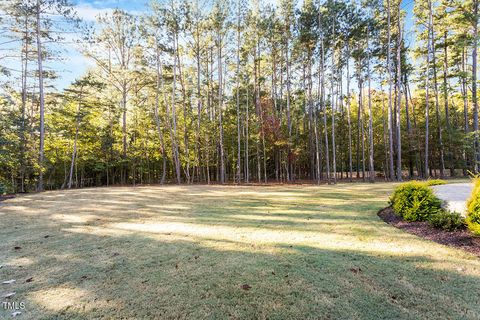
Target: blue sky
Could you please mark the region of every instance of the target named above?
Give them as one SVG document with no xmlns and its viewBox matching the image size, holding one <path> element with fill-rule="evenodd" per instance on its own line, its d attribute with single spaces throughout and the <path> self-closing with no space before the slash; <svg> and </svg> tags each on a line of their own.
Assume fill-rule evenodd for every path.
<svg viewBox="0 0 480 320">
<path fill-rule="evenodd" d="M 108 12 L 116 8 L 120 8 L 133 13 L 140 13 L 148 10 L 148 6 L 149 0 L 142 0 L 138 1 L 132 0 L 79 0 L 74 1 L 78 15 L 88 23 L 93 23 L 97 15 Z M 49 67 L 58 71 L 60 77 L 54 82 L 55 87 L 60 90 L 66 87 L 76 79 L 86 72 L 89 67 L 93 66 L 93 62 L 84 57 L 73 44 L 63 46 L 65 59 L 62 61 L 50 63 Z M 409 45 L 413 46 L 414 19 L 413 14 L 413 10 L 414 0 L 403 0 L 402 9 L 407 12 L 407 16 L 405 24 L 405 37 Z M 267 0 L 274 2 L 276 0 Z"/>
<path fill-rule="evenodd" d="M 121 0 L 82 0 L 80 1 L 74 1 L 77 13 L 86 23 L 93 23 L 95 20 L 97 15 L 107 13 L 116 8 L 120 8 L 133 13 L 140 13 L 147 10 L 149 1 Z M 55 85 L 58 89 L 62 89 L 66 87 L 76 79 L 86 72 L 89 67 L 93 66 L 93 62 L 84 57 L 74 45 L 65 47 L 66 53 L 66 59 L 51 66 L 53 68 L 60 70 L 60 78 L 56 80 Z"/>
</svg>

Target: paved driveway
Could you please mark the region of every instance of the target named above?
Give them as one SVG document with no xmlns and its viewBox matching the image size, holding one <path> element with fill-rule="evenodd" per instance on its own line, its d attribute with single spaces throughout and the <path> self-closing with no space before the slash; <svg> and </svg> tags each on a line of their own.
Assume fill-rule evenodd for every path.
<svg viewBox="0 0 480 320">
<path fill-rule="evenodd" d="M 473 188 L 473 184 L 469 183 L 454 183 L 452 184 L 440 185 L 432 187 L 438 197 L 442 200 L 446 202 L 445 208 L 449 210 L 449 211 L 461 213 L 462 215 L 466 215 L 466 201 L 470 196 Z"/>
</svg>

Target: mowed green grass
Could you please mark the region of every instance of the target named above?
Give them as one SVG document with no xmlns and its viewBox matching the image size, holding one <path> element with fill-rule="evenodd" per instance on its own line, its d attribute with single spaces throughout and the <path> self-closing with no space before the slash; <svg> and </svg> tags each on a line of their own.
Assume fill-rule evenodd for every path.
<svg viewBox="0 0 480 320">
<path fill-rule="evenodd" d="M 377 217 L 377 211 L 386 206 L 394 184 L 342 184 L 335 186 L 202 186 L 122 187 L 49 192 L 20 196 L 0 204 L 0 265 L 0 280 L 17 279 L 15 284 L 0 286 L 1 293 L 17 292 L 10 301 L 23 302 L 27 305 L 20 319 L 323 319 L 480 319 L 480 260 L 473 255 L 424 240 L 387 225 Z M 0 307 L 0 318 L 11 316 Z"/>
</svg>

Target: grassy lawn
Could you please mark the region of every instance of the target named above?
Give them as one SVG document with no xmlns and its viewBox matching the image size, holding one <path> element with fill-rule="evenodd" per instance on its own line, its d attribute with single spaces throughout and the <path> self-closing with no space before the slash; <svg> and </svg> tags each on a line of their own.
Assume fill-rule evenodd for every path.
<svg viewBox="0 0 480 320">
<path fill-rule="evenodd" d="M 341 184 L 337 186 L 283 186 L 261 187 L 182 186 L 86 189 L 26 195 L 0 203 L 0 268 L 0 280 L 17 279 L 15 284 L 0 286 L 0 293 L 17 292 L 11 301 L 25 302 L 26 307 L 20 319 L 142 319 L 146 318 L 207 319 L 339 319 L 480 319 L 480 260 L 472 255 L 418 238 L 387 225 L 376 216 L 377 211 L 386 206 L 393 184 Z M 11 315 L 0 307 L 0 318 Z"/>
</svg>

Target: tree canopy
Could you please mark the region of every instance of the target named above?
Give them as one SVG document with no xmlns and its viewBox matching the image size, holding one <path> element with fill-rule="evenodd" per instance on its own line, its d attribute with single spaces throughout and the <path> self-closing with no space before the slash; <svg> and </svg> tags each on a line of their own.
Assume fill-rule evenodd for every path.
<svg viewBox="0 0 480 320">
<path fill-rule="evenodd" d="M 366 1 L 332 0 L 279 1 L 274 5 L 255 0 L 173 1 L 153 1 L 146 12 L 137 15 L 117 8 L 97 17 L 96 23 L 88 28 L 76 18 L 74 5 L 66 0 L 7 0 L 1 4 L 0 39 L 7 45 L 0 53 L 1 90 L 0 99 L 0 192 L 22 192 L 36 190 L 121 184 L 202 183 L 335 182 L 339 180 L 395 180 L 463 175 L 479 172 L 480 152 L 478 132 L 477 56 L 478 38 L 478 0 L 436 0 L 414 1 L 413 12 L 405 12 L 407 4 L 400 0 Z M 52 62 L 63 57 L 62 44 L 70 34 L 78 35 L 82 54 L 96 65 L 67 87 L 59 91 L 50 84 L 58 73 Z M 414 29 L 407 32 L 406 14 L 414 15 Z M 8 58 L 18 60 L 18 68 L 4 63 Z"/>
</svg>

